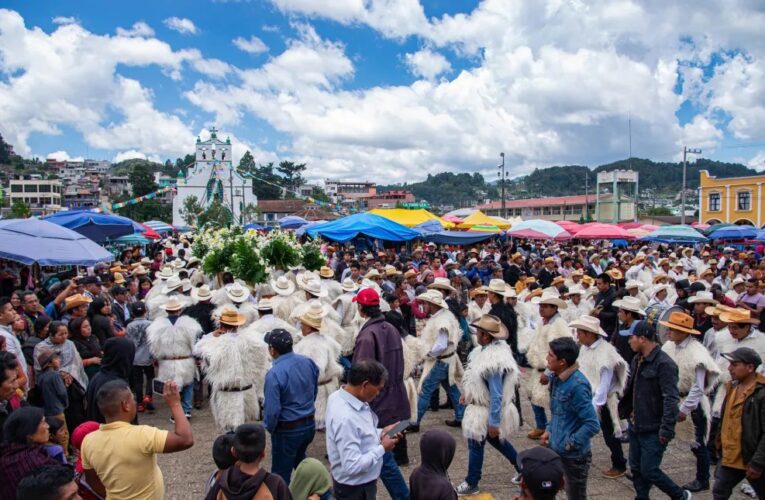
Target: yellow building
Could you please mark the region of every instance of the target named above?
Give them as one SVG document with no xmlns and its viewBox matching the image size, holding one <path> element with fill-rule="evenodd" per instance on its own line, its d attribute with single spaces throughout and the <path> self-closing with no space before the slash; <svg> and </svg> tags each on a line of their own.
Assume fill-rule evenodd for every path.
<svg viewBox="0 0 765 500">
<path fill-rule="evenodd" d="M 765 205 L 763 201 L 763 184 L 765 184 L 765 175 L 742 177 L 735 177 L 718 179 L 709 175 L 708 171 L 701 169 L 700 174 L 699 201 L 699 221 L 708 224 L 724 223 L 747 224 L 755 226 L 759 228 L 765 226 Z"/>
</svg>

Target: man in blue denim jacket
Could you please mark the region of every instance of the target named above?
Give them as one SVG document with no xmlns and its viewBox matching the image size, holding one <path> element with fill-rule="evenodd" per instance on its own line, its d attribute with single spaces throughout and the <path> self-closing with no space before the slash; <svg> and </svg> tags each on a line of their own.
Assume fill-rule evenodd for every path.
<svg viewBox="0 0 765 500">
<path fill-rule="evenodd" d="M 587 478 L 592 459 L 591 440 L 600 430 L 600 423 L 592 403 L 592 393 L 590 385 L 586 377 L 578 368 L 577 360 L 579 352 L 579 345 L 570 336 L 555 339 L 549 343 L 549 351 L 546 358 L 549 370 L 552 374 L 550 378 L 550 400 L 551 418 L 541 439 L 542 444 L 548 446 L 562 457 L 565 475 L 565 489 L 569 500 L 583 500 L 587 498 Z"/>
</svg>

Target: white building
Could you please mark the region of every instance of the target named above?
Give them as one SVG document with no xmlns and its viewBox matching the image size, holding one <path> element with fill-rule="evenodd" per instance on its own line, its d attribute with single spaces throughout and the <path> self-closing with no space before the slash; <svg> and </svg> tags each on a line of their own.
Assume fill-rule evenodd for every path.
<svg viewBox="0 0 765 500">
<path fill-rule="evenodd" d="M 203 142 L 198 136 L 196 144 L 196 161 L 185 178 L 179 176 L 177 184 L 177 193 L 173 200 L 173 225 L 187 225 L 181 215 L 181 210 L 186 199 L 190 196 L 196 196 L 203 207 L 207 207 L 216 199 L 220 200 L 226 207 L 233 207 L 234 223 L 239 224 L 241 220 L 240 214 L 243 208 L 250 204 L 257 205 L 257 199 L 252 190 L 252 179 L 246 179 L 237 173 L 233 164 L 231 139 L 220 140 L 217 135 L 217 131 L 213 126 L 210 130 L 210 138 Z"/>
<path fill-rule="evenodd" d="M 42 180 L 38 178 L 31 178 L 29 179 L 14 179 L 10 180 L 9 189 L 10 205 L 17 201 L 22 201 L 30 206 L 34 214 L 46 213 L 55 213 L 61 209 L 62 191 L 62 183 L 58 180 Z"/>
</svg>

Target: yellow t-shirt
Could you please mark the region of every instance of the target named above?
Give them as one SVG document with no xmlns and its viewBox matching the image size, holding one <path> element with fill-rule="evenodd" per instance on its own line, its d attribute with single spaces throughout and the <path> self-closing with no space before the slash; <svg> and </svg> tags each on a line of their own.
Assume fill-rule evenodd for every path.
<svg viewBox="0 0 765 500">
<path fill-rule="evenodd" d="M 132 425 L 126 422 L 115 422 L 107 424 L 102 424 L 99 430 L 91 433 L 83 441 L 81 455 L 83 468 L 95 470 L 106 489 L 108 500 L 162 500 L 164 496 L 164 486 L 162 473 L 157 464 L 156 455 L 164 450 L 168 432 L 154 427 L 142 425 Z"/>
</svg>

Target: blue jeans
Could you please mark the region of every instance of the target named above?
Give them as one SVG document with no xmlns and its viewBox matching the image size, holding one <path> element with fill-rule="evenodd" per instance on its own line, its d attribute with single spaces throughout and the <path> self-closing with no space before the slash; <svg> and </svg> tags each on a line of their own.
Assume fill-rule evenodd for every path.
<svg viewBox="0 0 765 500">
<path fill-rule="evenodd" d="M 537 429 L 546 430 L 547 424 L 547 419 L 544 407 L 538 406 L 532 404 L 532 408 L 534 416 L 535 422 L 535 426 Z"/>
<path fill-rule="evenodd" d="M 389 494 L 393 500 L 408 500 L 410 496 L 409 488 L 395 460 L 393 453 L 387 451 L 383 456 L 383 462 L 380 477 Z"/>
<path fill-rule="evenodd" d="M 658 432 L 647 432 L 637 433 L 630 427 L 629 436 L 630 440 L 629 455 L 629 464 L 633 477 L 633 484 L 636 494 L 636 500 L 648 500 L 650 489 L 654 485 L 672 499 L 683 499 L 683 489 L 679 486 L 660 469 L 662 459 L 667 446 L 660 443 Z"/>
<path fill-rule="evenodd" d="M 513 464 L 517 471 L 517 453 L 511 442 L 494 438 L 488 437 L 483 441 L 468 439 L 468 473 L 465 481 L 472 487 L 476 487 L 481 479 L 485 444 L 488 442 Z"/>
<path fill-rule="evenodd" d="M 437 390 L 442 380 L 448 381 L 448 373 L 449 365 L 441 361 L 437 361 L 428 374 L 427 378 L 422 382 L 422 391 L 418 398 L 418 409 L 417 424 L 419 425 L 429 405 L 431 396 L 435 390 Z M 447 393 L 452 403 L 455 414 L 455 420 L 461 422 L 464 412 L 464 406 L 459 403 L 460 396 L 460 392 L 457 386 L 453 384 L 449 388 Z"/>
<path fill-rule="evenodd" d="M 182 387 L 181 392 L 181 402 L 182 408 L 185 414 L 190 414 L 192 409 L 193 391 L 194 385 L 193 383 Z"/>
<path fill-rule="evenodd" d="M 290 429 L 280 429 L 277 425 L 277 429 L 271 434 L 272 448 L 272 473 L 276 474 L 282 477 L 288 486 L 289 484 L 292 471 L 297 467 L 300 462 L 306 458 L 306 449 L 313 440 L 315 433 L 315 423 L 312 421 Z"/>
</svg>

